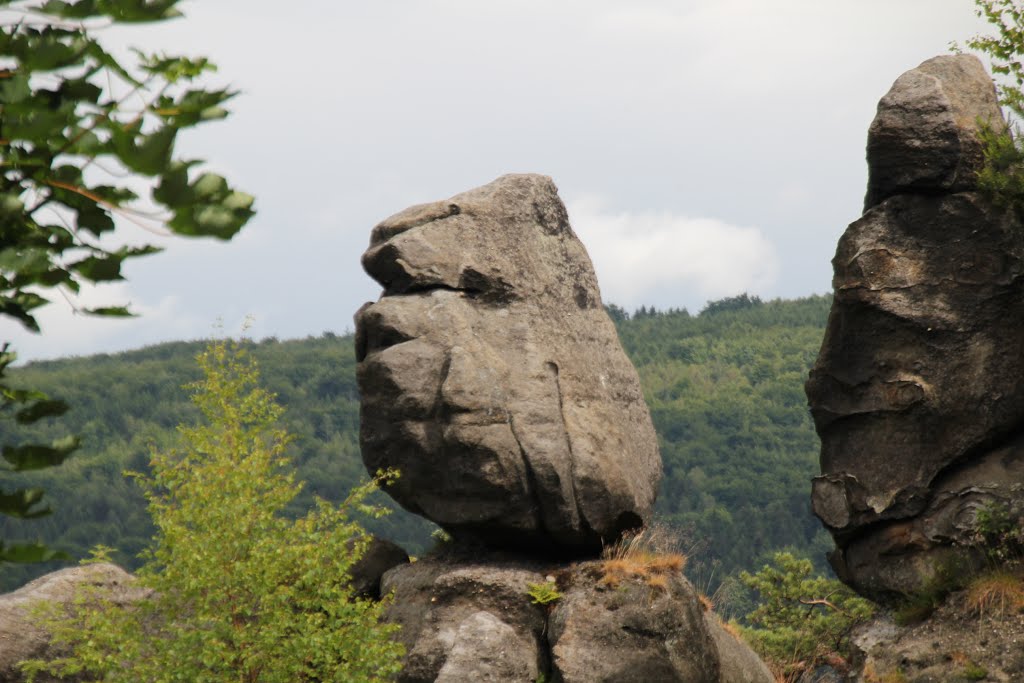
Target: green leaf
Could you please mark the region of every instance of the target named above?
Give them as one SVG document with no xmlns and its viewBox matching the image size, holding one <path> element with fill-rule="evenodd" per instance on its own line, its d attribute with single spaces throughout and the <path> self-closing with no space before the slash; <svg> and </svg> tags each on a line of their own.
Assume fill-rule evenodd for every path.
<svg viewBox="0 0 1024 683">
<path fill-rule="evenodd" d="M 192 161 L 188 162 L 175 161 L 168 168 L 162 176 L 160 182 L 154 190 L 152 195 L 154 200 L 161 203 L 170 208 L 180 207 L 194 202 L 195 195 L 188 181 L 188 168 L 197 162 Z"/>
<path fill-rule="evenodd" d="M 83 277 L 93 282 L 116 281 L 124 279 L 120 272 L 123 256 L 116 254 L 107 254 L 101 257 L 91 256 L 69 265 L 68 269 L 77 272 Z"/>
<path fill-rule="evenodd" d="M 13 466 L 14 471 L 30 471 L 59 465 L 79 447 L 79 439 L 69 436 L 55 441 L 49 446 L 38 444 L 28 444 L 20 446 L 4 446 L 0 455 L 6 461 Z"/>
<path fill-rule="evenodd" d="M 115 134 L 112 139 L 117 157 L 130 170 L 149 176 L 157 175 L 165 171 L 171 163 L 171 157 L 178 128 L 170 125 L 166 125 L 151 134 L 142 134 L 135 130 Z"/>
<path fill-rule="evenodd" d="M 28 424 L 33 423 L 45 417 L 54 417 L 64 414 L 69 408 L 66 402 L 61 400 L 48 399 L 37 401 L 28 407 L 21 410 L 15 413 L 15 419 L 18 424 Z"/>
<path fill-rule="evenodd" d="M 255 199 L 251 195 L 231 189 L 223 177 L 212 173 L 203 173 L 192 185 L 185 185 L 186 169 L 180 166 L 170 169 L 154 192 L 154 199 L 160 201 L 174 211 L 174 216 L 168 224 L 171 230 L 181 235 L 196 236 L 211 236 L 226 240 L 231 238 L 256 213 L 251 209 Z"/>
<path fill-rule="evenodd" d="M 22 102 L 30 97 L 32 93 L 29 84 L 28 71 L 16 71 L 6 78 L 0 79 L 0 102 L 2 102 L 7 106 L 13 105 Z"/>
<path fill-rule="evenodd" d="M 182 16 L 180 12 L 174 8 L 179 0 L 108 0 L 104 5 L 105 13 L 117 22 L 132 23 L 140 23 L 157 22 Z"/>
<path fill-rule="evenodd" d="M 20 200 L 19 195 L 14 193 L 5 193 L 0 195 L 0 216 L 6 217 L 9 216 L 18 216 L 24 211 L 25 207 L 24 203 Z"/>
<path fill-rule="evenodd" d="M 34 518 L 43 516 L 51 512 L 48 508 L 39 506 L 44 494 L 43 489 L 22 489 L 16 490 L 12 493 L 5 493 L 0 490 L 0 513 L 17 518 Z"/>
<path fill-rule="evenodd" d="M 96 0 L 80 0 L 76 2 L 65 2 L 61 0 L 49 0 L 42 6 L 41 11 L 50 14 L 63 18 L 74 19 L 83 19 L 95 16 L 98 14 L 96 10 Z"/>
<path fill-rule="evenodd" d="M 40 332 L 39 324 L 29 312 L 49 302 L 48 300 L 37 294 L 31 292 L 17 291 L 12 295 L 6 295 L 0 294 L 0 315 L 6 315 L 17 319 L 28 329 L 35 332 Z"/>
<path fill-rule="evenodd" d="M 55 560 L 67 560 L 72 558 L 63 551 L 55 551 L 40 543 L 6 545 L 0 542 L 0 563 L 37 563 Z"/>
<path fill-rule="evenodd" d="M 113 307 L 107 307 L 85 308 L 82 312 L 89 315 L 111 317 L 136 317 L 136 315 L 130 311 L 124 306 L 117 306 Z"/>
</svg>

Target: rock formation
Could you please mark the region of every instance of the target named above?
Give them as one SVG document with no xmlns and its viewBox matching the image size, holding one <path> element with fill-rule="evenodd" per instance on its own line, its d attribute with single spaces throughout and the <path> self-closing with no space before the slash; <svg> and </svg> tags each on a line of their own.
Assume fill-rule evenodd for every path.
<svg viewBox="0 0 1024 683">
<path fill-rule="evenodd" d="M 982 163 L 979 125 L 1004 126 L 993 85 L 979 61 L 971 56 L 934 57 L 900 77 L 880 103 L 868 139 L 869 184 L 864 215 L 845 230 L 834 258 L 834 300 L 823 345 L 806 387 L 821 444 L 821 476 L 813 480 L 813 509 L 835 537 L 838 548 L 830 558 L 839 576 L 863 593 L 878 598 L 917 591 L 938 571 L 973 561 L 976 552 L 969 548 L 978 507 L 1000 500 L 1014 507 L 1024 502 L 1024 451 L 1020 439 L 1024 418 L 1024 335 L 1024 228 L 1012 211 L 1000 208 L 976 191 L 976 173 Z"/>
<path fill-rule="evenodd" d="M 964 590 L 951 594 L 926 620 L 906 625 L 896 625 L 890 615 L 881 615 L 857 628 L 851 637 L 853 653 L 851 671 L 843 680 L 852 683 L 870 683 L 887 680 L 957 682 L 978 680 L 1011 683 L 1024 680 L 1024 622 L 1016 605 L 991 604 L 980 609 Z"/>
<path fill-rule="evenodd" d="M 407 653 L 401 683 L 556 680 L 565 683 L 601 682 L 770 683 L 773 678 L 760 660 L 707 613 L 678 565 L 666 575 L 652 576 L 641 568 L 627 577 L 606 577 L 600 549 L 648 520 L 662 469 L 656 439 L 636 374 L 601 303 L 594 271 L 549 177 L 513 174 L 445 201 L 410 208 L 377 225 L 362 263 L 385 290 L 379 302 L 364 306 L 356 315 L 357 375 L 361 392 L 361 444 L 368 471 L 396 467 L 402 476 L 385 490 L 406 508 L 443 526 L 455 538 L 455 549 L 389 571 L 382 580 L 382 591 L 393 595 L 386 619 L 399 624 Z M 558 593 L 548 605 L 533 604 L 529 593 L 538 586 L 556 584 Z"/>
<path fill-rule="evenodd" d="M 698 599 L 695 590 L 679 572 L 659 577 L 638 567 L 636 572 L 610 580 L 605 562 L 595 561 L 555 566 L 530 558 L 486 555 L 474 559 L 430 558 L 387 572 L 382 583 L 385 591 L 394 591 L 387 618 L 401 625 L 399 636 L 408 652 L 400 683 L 454 683 L 471 680 L 532 683 L 540 678 L 568 683 L 772 683 L 774 677 L 750 649 L 726 630 Z M 548 605 L 532 604 L 529 595 L 531 584 L 554 583 L 561 595 Z"/>
<path fill-rule="evenodd" d="M 397 467 L 402 476 L 388 491 L 402 506 L 439 524 L 456 537 L 479 539 L 487 544 L 573 554 L 592 553 L 627 529 L 641 526 L 650 514 L 662 470 L 656 439 L 636 373 L 621 348 L 615 330 L 602 305 L 594 270 L 550 179 L 535 175 L 510 175 L 447 200 L 409 208 L 376 226 L 362 264 L 385 289 L 380 301 L 364 306 L 356 316 L 358 380 L 362 396 L 361 448 L 368 471 Z"/>
<path fill-rule="evenodd" d="M 27 659 L 43 659 L 53 656 L 48 633 L 37 624 L 32 612 L 34 606 L 41 602 L 49 602 L 61 605 L 70 604 L 79 588 L 91 586 L 101 589 L 115 604 L 126 606 L 146 598 L 147 592 L 133 586 L 134 577 L 113 564 L 93 564 L 60 570 L 36 579 L 16 591 L 0 596 L 0 683 L 19 683 L 25 679 L 16 664 Z M 57 680 L 42 674 L 36 678 L 38 683 L 48 683 Z"/>
</svg>

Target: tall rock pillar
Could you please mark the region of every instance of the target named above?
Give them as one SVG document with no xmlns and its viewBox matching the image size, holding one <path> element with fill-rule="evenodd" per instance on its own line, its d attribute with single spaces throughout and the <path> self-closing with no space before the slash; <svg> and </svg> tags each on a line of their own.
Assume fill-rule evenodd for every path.
<svg viewBox="0 0 1024 683">
<path fill-rule="evenodd" d="M 812 506 L 837 541 L 831 560 L 839 576 L 864 594 L 884 598 L 917 590 L 939 572 L 972 563 L 978 554 L 971 546 L 977 509 L 996 502 L 1015 507 L 1024 502 L 1024 253 L 1024 227 L 1012 210 L 999 208 L 976 191 L 976 174 L 983 162 L 980 126 L 1004 127 L 993 83 L 975 56 L 939 56 L 902 75 L 880 102 L 868 136 L 869 183 L 863 216 L 846 228 L 834 257 L 834 300 L 823 345 L 805 388 L 821 443 L 821 475 L 813 481 Z"/>
</svg>

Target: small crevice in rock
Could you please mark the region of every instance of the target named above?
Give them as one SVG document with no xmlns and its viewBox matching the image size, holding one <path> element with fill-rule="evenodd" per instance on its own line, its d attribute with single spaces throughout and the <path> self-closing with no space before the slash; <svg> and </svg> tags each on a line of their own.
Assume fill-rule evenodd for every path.
<svg viewBox="0 0 1024 683">
<path fill-rule="evenodd" d="M 559 415 L 561 419 L 572 470 L 567 484 L 570 490 L 571 498 L 576 509 L 580 525 L 588 536 L 595 536 L 582 508 L 575 485 L 575 465 L 577 461 L 574 455 L 569 426 L 566 418 L 562 387 L 560 381 L 558 364 L 552 361 L 546 361 L 545 367 L 554 382 L 558 398 Z"/>
<path fill-rule="evenodd" d="M 402 286 L 391 283 L 386 284 L 386 288 L 384 296 L 393 296 L 416 295 L 428 293 L 435 291 L 448 291 L 463 294 L 468 298 L 475 299 L 481 296 L 481 290 L 470 287 L 454 287 L 440 282 L 432 283 L 420 282 L 422 283 L 412 283 Z"/>
</svg>

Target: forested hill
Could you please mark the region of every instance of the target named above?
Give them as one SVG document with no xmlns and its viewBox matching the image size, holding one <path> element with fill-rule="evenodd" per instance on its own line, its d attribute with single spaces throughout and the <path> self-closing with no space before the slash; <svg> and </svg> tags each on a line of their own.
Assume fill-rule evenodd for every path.
<svg viewBox="0 0 1024 683">
<path fill-rule="evenodd" d="M 734 571 L 759 567 L 769 551 L 785 546 L 820 563 L 828 540 L 809 510 L 809 480 L 817 471 L 817 442 L 801 388 L 820 344 L 831 298 L 822 296 L 768 303 L 745 295 L 710 303 L 698 316 L 682 311 L 658 312 L 642 308 L 630 316 L 616 306 L 609 307 L 627 352 L 637 366 L 660 439 L 665 472 L 657 507 L 661 520 L 679 528 L 690 542 L 690 569 L 698 583 L 712 586 Z M 74 409 L 55 422 L 32 430 L 31 437 L 57 438 L 71 431 L 83 437 L 84 447 L 64 465 L 18 481 L 44 486 L 56 513 L 28 522 L 0 519 L 0 539 L 44 540 L 79 557 L 98 542 L 119 549 L 118 560 L 129 566 L 152 532 L 140 493 L 121 471 L 145 469 L 151 448 L 173 445 L 176 425 L 198 418 L 183 386 L 199 376 L 194 359 L 204 342 L 174 342 L 123 353 L 34 363 L 16 371 L 12 378 L 66 400 Z M 286 427 L 295 435 L 294 456 L 306 485 L 305 505 L 313 493 L 336 501 L 365 475 L 358 453 L 358 400 L 352 337 L 326 333 L 320 337 L 286 341 L 267 339 L 250 344 L 265 383 L 286 409 Z M 367 526 L 418 553 L 430 544 L 431 524 L 400 510 Z M 12 589 L 50 566 L 0 568 L 0 591 Z"/>
</svg>

